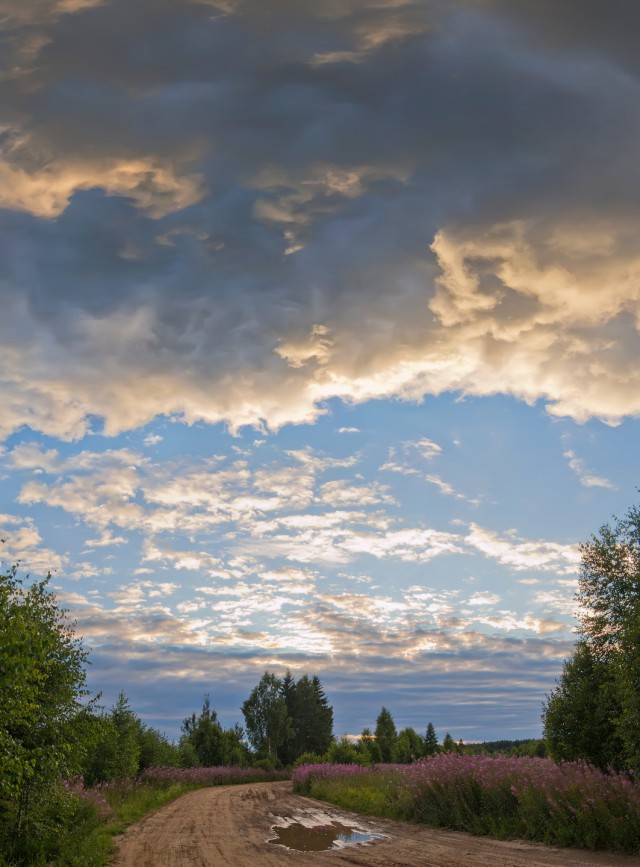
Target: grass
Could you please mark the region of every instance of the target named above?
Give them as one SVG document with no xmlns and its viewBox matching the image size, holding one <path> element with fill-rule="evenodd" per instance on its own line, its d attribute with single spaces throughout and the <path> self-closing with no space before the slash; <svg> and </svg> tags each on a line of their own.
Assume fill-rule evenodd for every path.
<svg viewBox="0 0 640 867">
<path fill-rule="evenodd" d="M 379 765 L 374 770 L 351 766 L 312 765 L 295 769 L 293 779 L 296 790 L 339 806 L 367 814 L 422 823 L 427 825 L 500 838 L 524 838 L 552 845 L 616 851 L 634 855 L 640 854 L 640 788 L 630 775 L 603 772 L 583 763 L 575 762 L 556 765 L 549 759 L 522 757 L 509 758 L 445 754 L 411 765 Z"/>
<path fill-rule="evenodd" d="M 138 781 L 104 785 L 97 790 L 108 806 L 110 815 L 103 810 L 106 820 L 93 830 L 86 840 L 84 859 L 77 862 L 77 867 L 103 867 L 108 864 L 115 850 L 114 837 L 124 832 L 128 826 L 138 821 L 150 812 L 165 805 L 190 791 L 209 786 L 288 779 L 289 773 L 268 772 L 253 768 L 235 768 L 222 767 L 185 769 L 165 768 L 152 768 L 145 772 Z M 75 862 L 60 861 L 59 867 L 76 867 Z M 87 790 L 90 799 L 92 790 Z M 87 860 L 90 856 L 95 860 Z"/>
<path fill-rule="evenodd" d="M 151 768 L 136 780 L 126 780 L 85 788 L 82 778 L 76 778 L 65 782 L 48 803 L 41 806 L 30 838 L 11 856 L 0 841 L 0 867 L 93 867 L 107 867 L 116 852 L 114 838 L 124 832 L 128 826 L 138 821 L 151 811 L 158 809 L 190 791 L 216 785 L 288 779 L 290 774 L 280 772 L 267 772 L 261 769 L 231 768 L 192 768 L 191 769 Z"/>
</svg>

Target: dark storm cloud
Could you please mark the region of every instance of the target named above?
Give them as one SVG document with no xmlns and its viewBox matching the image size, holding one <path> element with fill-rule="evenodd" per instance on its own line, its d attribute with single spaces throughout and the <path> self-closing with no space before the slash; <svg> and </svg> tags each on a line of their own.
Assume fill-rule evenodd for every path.
<svg viewBox="0 0 640 867">
<path fill-rule="evenodd" d="M 637 232 L 640 175 L 636 160 L 638 86 L 629 49 L 630 4 L 621 4 L 622 24 L 608 20 L 598 36 L 596 3 L 569 14 L 576 5 L 491 2 L 257 2 L 63 2 L 23 8 L 4 0 L 6 65 L 0 84 L 3 108 L 0 145 L 0 246 L 4 318 L 0 362 L 6 374 L 4 434 L 24 423 L 66 437 L 81 435 L 91 415 L 105 418 L 108 432 L 142 424 L 158 413 L 182 413 L 188 419 L 279 425 L 313 418 L 323 400 L 335 396 L 356 400 L 391 394 L 413 397 L 452 388 L 475 393 L 510 392 L 531 401 L 545 396 L 562 412 L 581 418 L 594 414 L 610 419 L 640 410 L 638 382 L 628 377 L 629 359 L 636 357 L 639 261 Z M 584 363 L 598 353 L 597 377 Z"/>
</svg>

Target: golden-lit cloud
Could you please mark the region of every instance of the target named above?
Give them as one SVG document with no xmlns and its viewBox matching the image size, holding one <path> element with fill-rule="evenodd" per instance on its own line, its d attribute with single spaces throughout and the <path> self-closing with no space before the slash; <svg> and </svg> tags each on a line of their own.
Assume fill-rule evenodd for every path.
<svg viewBox="0 0 640 867">
<path fill-rule="evenodd" d="M 203 195 L 199 179 L 192 176 L 176 176 L 173 165 L 145 157 L 131 160 L 108 159 L 94 162 L 46 161 L 44 166 L 34 159 L 23 162 L 0 157 L 0 207 L 18 211 L 25 211 L 39 217 L 54 218 L 65 210 L 72 195 L 81 190 L 102 189 L 108 195 L 125 197 L 153 217 L 158 218 L 196 203 Z"/>
</svg>

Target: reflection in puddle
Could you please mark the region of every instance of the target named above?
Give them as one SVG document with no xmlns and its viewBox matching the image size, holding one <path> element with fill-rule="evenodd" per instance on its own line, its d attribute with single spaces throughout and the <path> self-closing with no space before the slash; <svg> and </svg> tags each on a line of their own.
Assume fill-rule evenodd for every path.
<svg viewBox="0 0 640 867">
<path fill-rule="evenodd" d="M 337 849 L 348 846 L 368 843 L 377 839 L 385 839 L 386 835 L 367 831 L 335 821 L 325 824 L 310 826 L 295 821 L 285 827 L 274 826 L 275 837 L 268 840 L 268 842 L 282 845 L 289 849 L 301 851 L 319 851 Z"/>
</svg>

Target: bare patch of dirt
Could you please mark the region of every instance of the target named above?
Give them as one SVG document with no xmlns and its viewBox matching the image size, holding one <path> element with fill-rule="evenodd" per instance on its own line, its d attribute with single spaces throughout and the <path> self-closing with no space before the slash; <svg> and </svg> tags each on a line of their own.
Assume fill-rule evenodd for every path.
<svg viewBox="0 0 640 867">
<path fill-rule="evenodd" d="M 579 850 L 559 849 L 517 841 L 498 841 L 356 815 L 295 794 L 289 782 L 214 787 L 191 792 L 132 826 L 118 841 L 118 856 L 114 863 L 118 867 L 281 867 L 313 864 L 319 867 L 358 865 L 367 867 L 529 867 L 640 867 L 640 858 Z M 359 826 L 387 836 L 367 845 L 315 852 L 293 851 L 266 841 L 273 836 L 271 829 L 281 819 L 316 810 L 337 817 L 338 821 L 351 820 Z"/>
</svg>

